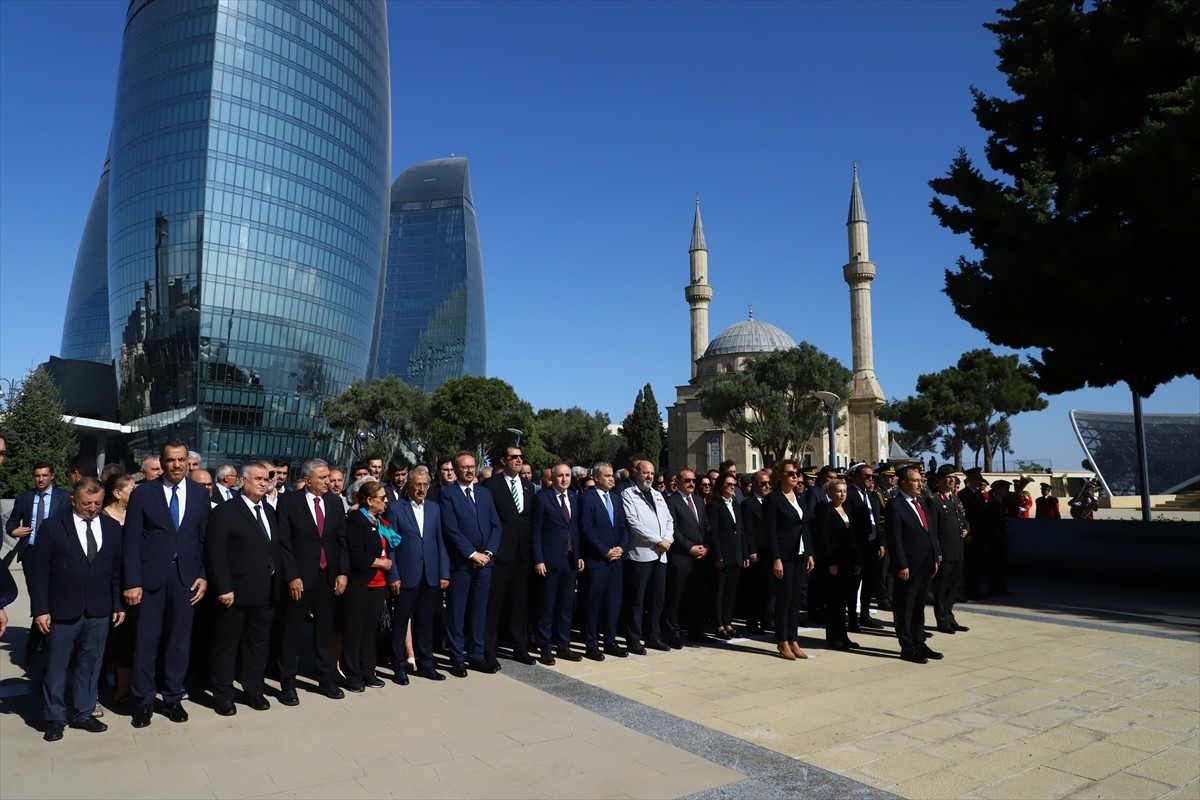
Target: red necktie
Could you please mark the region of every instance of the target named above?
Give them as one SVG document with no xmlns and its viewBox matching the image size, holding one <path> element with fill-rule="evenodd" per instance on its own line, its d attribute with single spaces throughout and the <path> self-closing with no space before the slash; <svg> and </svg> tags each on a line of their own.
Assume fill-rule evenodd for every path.
<svg viewBox="0 0 1200 800">
<path fill-rule="evenodd" d="M 695 520 L 698 522 L 698 515 L 691 495 L 686 495 L 686 500 L 690 510 Z"/>
<path fill-rule="evenodd" d="M 927 518 L 923 508 L 920 502 L 916 497 L 912 501 L 924 528 L 928 532 L 929 528 Z"/>
<path fill-rule="evenodd" d="M 323 539 L 325 520 L 324 514 L 321 505 L 320 498 L 314 496 L 314 505 L 316 521 L 316 525 L 319 538 Z M 320 568 L 324 570 L 327 566 L 327 560 L 323 545 L 322 546 L 320 556 Z"/>
</svg>

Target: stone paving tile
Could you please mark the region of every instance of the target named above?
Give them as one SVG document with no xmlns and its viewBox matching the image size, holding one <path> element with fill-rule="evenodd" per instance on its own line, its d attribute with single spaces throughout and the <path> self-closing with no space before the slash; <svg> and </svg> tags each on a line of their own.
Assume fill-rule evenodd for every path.
<svg viewBox="0 0 1200 800">
<path fill-rule="evenodd" d="M 887 788 L 946 768 L 948 762 L 927 755 L 911 751 L 892 755 L 888 755 L 863 765 L 854 771 L 874 778 L 882 787 Z"/>
<path fill-rule="evenodd" d="M 1045 766 L 1036 767 L 989 784 L 966 795 L 967 798 L 977 798 L 991 800 L 1043 800 L 1047 798 L 1064 797 L 1088 783 L 1087 779 Z"/>
<path fill-rule="evenodd" d="M 1141 751 L 1102 741 L 1093 743 L 1048 762 L 1048 766 L 1093 780 L 1104 778 L 1146 758 L 1146 754 Z"/>
<path fill-rule="evenodd" d="M 1165 796 L 1170 789 L 1167 785 L 1128 774 L 1118 773 L 1084 787 L 1069 796 L 1073 800 L 1152 800 Z"/>
<path fill-rule="evenodd" d="M 1125 771 L 1130 774 L 1177 786 L 1195 782 L 1200 768 L 1200 757 L 1194 745 L 1190 747 L 1172 747 L 1150 756 L 1128 767 Z"/>
<path fill-rule="evenodd" d="M 984 754 L 961 761 L 950 766 L 952 771 L 975 778 L 985 783 L 1031 769 L 1061 755 L 1058 751 L 1043 747 L 1030 746 L 1023 742 L 1016 742 Z"/>
<path fill-rule="evenodd" d="M 1028 744 L 1052 749 L 1064 753 L 1069 753 L 1096 742 L 1100 741 L 1103 736 L 1100 732 L 1071 725 L 1062 725 L 1044 731 L 1024 740 Z"/>
<path fill-rule="evenodd" d="M 901 797 L 913 800 L 944 800 L 948 798 L 960 798 L 977 786 L 977 782 L 972 778 L 947 771 L 939 771 L 890 787 L 892 791 Z"/>
<path fill-rule="evenodd" d="M 1136 728 L 1112 734 L 1106 738 L 1108 742 L 1152 753 L 1158 752 L 1178 743 L 1178 737 L 1174 734 L 1149 728 Z"/>
</svg>

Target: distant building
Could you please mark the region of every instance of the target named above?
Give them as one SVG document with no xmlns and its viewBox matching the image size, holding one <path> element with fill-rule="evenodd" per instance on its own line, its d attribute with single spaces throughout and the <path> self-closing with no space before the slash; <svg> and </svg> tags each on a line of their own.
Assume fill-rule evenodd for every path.
<svg viewBox="0 0 1200 800">
<path fill-rule="evenodd" d="M 387 222 L 391 118 L 386 6 L 382 3 L 189 0 L 185 2 L 138 2 L 128 4 L 112 134 L 108 200 L 108 289 L 111 347 L 116 361 L 121 418 L 132 429 L 136 453 L 156 448 L 167 438 L 183 438 L 211 464 L 273 454 L 298 459 L 316 453 L 322 400 L 367 376 L 377 313 Z"/>
<path fill-rule="evenodd" d="M 60 350 L 61 359 L 90 361 L 107 364 L 112 362 L 109 315 L 108 276 L 108 217 L 110 161 L 107 155 L 84 227 L 75 264 L 64 321 Z"/>
<path fill-rule="evenodd" d="M 377 337 L 374 377 L 394 375 L 409 384 L 432 392 L 450 378 L 486 375 L 486 320 L 481 252 L 466 157 L 454 157 L 418 163 L 404 171 L 392 185 L 384 291 Z"/>
</svg>

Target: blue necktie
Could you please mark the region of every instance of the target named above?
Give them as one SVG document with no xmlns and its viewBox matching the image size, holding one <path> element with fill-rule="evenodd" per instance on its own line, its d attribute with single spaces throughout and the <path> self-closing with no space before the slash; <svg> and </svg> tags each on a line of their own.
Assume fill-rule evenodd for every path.
<svg viewBox="0 0 1200 800">
<path fill-rule="evenodd" d="M 172 496 L 170 502 L 170 512 L 174 527 L 177 533 L 180 527 L 180 510 L 178 496 L 178 485 L 172 485 Z"/>
<path fill-rule="evenodd" d="M 611 525 L 615 524 L 613 507 L 612 506 L 610 496 L 608 492 L 604 492 L 603 495 L 608 517 Z"/>
<path fill-rule="evenodd" d="M 39 493 L 35 519 L 29 538 L 29 544 L 26 546 L 31 546 L 35 543 L 36 535 L 45 517 L 45 503 L 46 493 Z"/>
</svg>

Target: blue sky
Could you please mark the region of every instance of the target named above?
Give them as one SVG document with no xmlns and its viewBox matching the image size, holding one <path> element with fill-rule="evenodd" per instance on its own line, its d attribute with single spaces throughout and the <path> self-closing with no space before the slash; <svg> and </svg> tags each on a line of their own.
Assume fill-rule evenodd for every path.
<svg viewBox="0 0 1200 800">
<path fill-rule="evenodd" d="M 700 192 L 709 252 L 710 336 L 753 313 L 850 364 L 848 291 L 840 273 L 847 256 L 845 225 L 853 162 L 858 161 L 877 276 L 872 289 L 876 370 L 888 397 L 911 394 L 917 375 L 951 366 L 965 350 L 989 346 L 984 336 L 956 317 L 942 290 L 943 273 L 970 244 L 939 227 L 928 209 L 928 180 L 944 173 L 960 146 L 980 160 L 983 135 L 970 113 L 969 86 L 1002 93 L 991 34 L 982 28 L 1000 2 L 987 2 L 621 3 L 389 3 L 393 104 L 393 177 L 414 162 L 455 154 L 470 158 L 487 288 L 489 374 L 509 381 L 535 408 L 577 405 L 621 419 L 646 381 L 664 408 L 689 376 L 688 308 L 683 298 L 695 194 Z M 107 145 L 126 3 L 120 0 L 3 1 L 0 13 L 0 377 L 15 378 L 57 351 L 75 253 Z M 1013 418 L 1015 456 L 1075 468 L 1083 456 L 1067 419 L 1069 409 L 1129 411 L 1129 391 L 1122 386 L 1051 396 L 1048 410 Z M 1200 384 L 1191 377 L 1163 386 L 1145 404 L 1148 412 L 1198 412 Z M 1070 303 L 1068 287 L 1038 287 L 1036 266 L 1013 278 L 1013 304 L 1035 291 L 1057 291 Z"/>
</svg>

